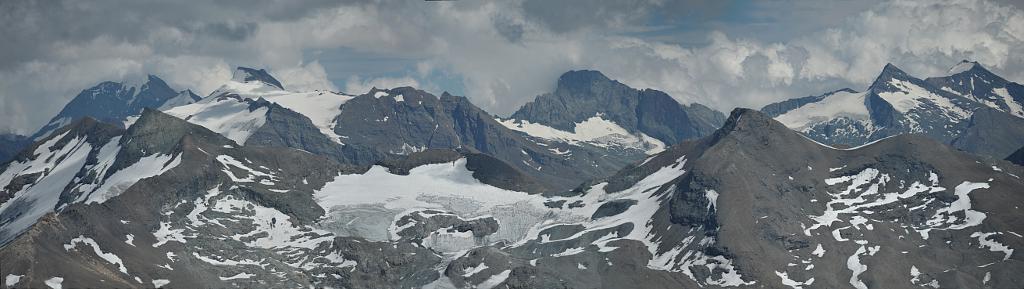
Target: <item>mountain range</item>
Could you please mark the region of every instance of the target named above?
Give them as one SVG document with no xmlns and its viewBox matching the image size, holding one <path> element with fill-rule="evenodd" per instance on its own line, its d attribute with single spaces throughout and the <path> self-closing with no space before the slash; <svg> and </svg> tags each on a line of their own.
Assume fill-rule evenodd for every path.
<svg viewBox="0 0 1024 289">
<path fill-rule="evenodd" d="M 570 71 L 560 76 L 552 92 L 540 95 L 507 118 L 493 116 L 459 95 L 436 95 L 411 87 L 375 89 L 358 95 L 327 91 L 291 91 L 265 70 L 240 67 L 229 81 L 206 97 L 172 89 L 154 75 L 141 85 L 105 82 L 82 92 L 33 137 L 9 138 L 23 148 L 0 167 L 0 273 L 4 288 L 126 288 L 149 287 L 178 288 L 699 288 L 1014 288 L 1023 282 L 1024 264 L 1014 250 L 1024 244 L 1020 209 L 1024 190 L 1023 143 L 1016 143 L 1020 88 L 973 63 L 965 61 L 944 78 L 917 79 L 889 64 L 865 93 L 848 89 L 771 104 L 759 110 L 735 109 L 728 116 L 700 104 L 681 104 L 660 90 L 630 88 L 596 71 Z"/>
<path fill-rule="evenodd" d="M 819 95 L 792 99 L 767 105 L 760 110 L 820 143 L 845 147 L 857 146 L 900 134 L 913 133 L 922 134 L 965 151 L 1001 159 L 1006 157 L 1024 144 L 1024 115 L 1021 108 L 1024 103 L 1024 86 L 1004 79 L 975 62 L 963 61 L 949 70 L 949 76 L 920 79 L 910 75 L 891 64 L 887 64 L 872 84 L 863 93 L 847 88 Z"/>
</svg>

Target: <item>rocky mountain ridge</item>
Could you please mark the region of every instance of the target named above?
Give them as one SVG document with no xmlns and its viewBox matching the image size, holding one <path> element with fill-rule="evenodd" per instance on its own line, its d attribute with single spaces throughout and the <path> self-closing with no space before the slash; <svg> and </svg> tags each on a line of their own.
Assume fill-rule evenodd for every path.
<svg viewBox="0 0 1024 289">
<path fill-rule="evenodd" d="M 822 143 L 844 146 L 858 146 L 880 139 L 906 133 L 920 133 L 963 150 L 1002 159 L 1024 144 L 1024 130 L 1018 129 L 1024 122 L 1017 111 L 1024 97 L 1019 91 L 1019 84 L 1007 81 L 974 62 L 962 62 L 949 76 L 928 78 L 923 80 L 910 75 L 891 64 L 887 64 L 871 86 L 864 92 L 845 89 L 817 96 L 798 98 L 765 106 L 762 110 L 791 127 Z"/>
</svg>

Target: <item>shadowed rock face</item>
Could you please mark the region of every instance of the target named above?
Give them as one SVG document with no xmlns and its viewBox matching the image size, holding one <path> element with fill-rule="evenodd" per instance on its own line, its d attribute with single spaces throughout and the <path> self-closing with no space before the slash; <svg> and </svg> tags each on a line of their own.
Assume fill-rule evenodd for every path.
<svg viewBox="0 0 1024 289">
<path fill-rule="evenodd" d="M 121 124 L 130 116 L 138 116 L 144 108 L 159 108 L 165 103 L 179 94 L 172 89 L 161 79 L 153 75 L 149 75 L 146 82 L 137 87 L 132 87 L 125 83 L 109 82 L 104 82 L 83 91 L 73 98 L 51 121 L 32 136 L 34 140 L 44 136 L 82 117 L 91 117 L 103 122 Z"/>
<path fill-rule="evenodd" d="M 560 77 L 554 92 L 538 96 L 534 101 L 526 104 L 512 115 L 511 119 L 524 120 L 545 125 L 564 131 L 574 131 L 575 125 L 599 114 L 604 118 L 617 124 L 631 133 L 644 133 L 667 144 L 672 144 L 710 134 L 724 122 L 724 115 L 700 104 L 682 105 L 663 92 L 649 89 L 641 90 L 634 89 L 616 81 L 609 79 L 598 71 L 569 71 Z"/>
<path fill-rule="evenodd" d="M 27 145 L 30 144 L 29 139 L 25 136 L 14 134 L 0 134 L 0 164 L 4 164 L 20 151 Z"/>
<path fill-rule="evenodd" d="M 1019 149 L 1007 157 L 1006 160 L 1018 165 L 1024 166 L 1024 147 L 1020 148 L 1022 149 Z"/>
<path fill-rule="evenodd" d="M 968 120 L 961 123 L 963 133 L 955 138 L 950 142 L 952 146 L 965 151 L 985 156 L 996 158 L 1009 155 L 1024 144 L 1024 118 L 1019 118 L 995 109 L 986 107 L 978 109 Z"/>
</svg>

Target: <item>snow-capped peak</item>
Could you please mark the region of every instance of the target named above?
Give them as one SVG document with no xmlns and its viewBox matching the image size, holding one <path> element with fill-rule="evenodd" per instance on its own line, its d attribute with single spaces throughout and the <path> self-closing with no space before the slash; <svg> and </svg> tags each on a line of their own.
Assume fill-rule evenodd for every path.
<svg viewBox="0 0 1024 289">
<path fill-rule="evenodd" d="M 962 60 L 962 61 L 948 70 L 948 75 L 953 75 L 968 71 L 980 65 L 978 62 L 966 60 Z"/>
<path fill-rule="evenodd" d="M 277 79 L 272 76 L 264 69 L 257 70 L 252 68 L 242 67 L 237 67 L 233 74 L 232 81 L 243 83 L 257 82 L 278 88 L 284 90 L 283 86 Z"/>
</svg>

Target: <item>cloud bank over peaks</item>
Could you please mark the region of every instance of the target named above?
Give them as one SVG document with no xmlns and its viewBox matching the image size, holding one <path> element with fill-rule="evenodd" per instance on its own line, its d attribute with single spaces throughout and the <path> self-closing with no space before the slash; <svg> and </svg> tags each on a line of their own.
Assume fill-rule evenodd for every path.
<svg viewBox="0 0 1024 289">
<path fill-rule="evenodd" d="M 189 88 L 203 96 L 230 79 L 234 66 L 266 68 L 291 90 L 325 89 L 360 94 L 372 87 L 414 86 L 433 92 L 460 92 L 491 113 L 506 115 L 539 94 L 552 90 L 559 75 L 567 70 L 594 69 L 633 87 L 661 89 L 682 101 L 703 103 L 725 112 L 734 107 L 754 107 L 787 98 L 804 96 L 846 87 L 862 90 L 890 61 L 915 76 L 938 76 L 962 59 L 975 60 L 1012 81 L 1024 81 L 1024 14 L 1019 6 L 987 0 L 958 0 L 948 1 L 900 0 L 873 4 L 859 11 L 849 11 L 846 0 L 767 2 L 756 5 L 760 12 L 731 1 L 666 0 L 589 1 L 581 7 L 572 2 L 521 0 L 494 2 L 463 1 L 443 2 L 413 1 L 302 1 L 285 5 L 277 1 L 195 3 L 184 5 L 155 2 L 126 2 L 111 1 L 0 1 L 0 34 L 7 36 L 0 59 L 0 110 L 5 128 L 28 132 L 40 126 L 77 92 L 104 80 L 118 80 L 130 75 L 157 74 L 177 90 Z M 796 23 L 778 11 L 835 15 L 831 17 L 800 17 Z M 789 29 L 812 32 L 797 34 L 763 32 Z M 120 18 L 103 11 L 118 11 Z"/>
</svg>

